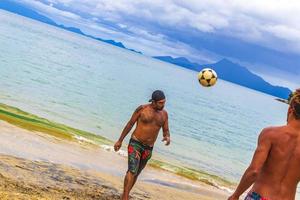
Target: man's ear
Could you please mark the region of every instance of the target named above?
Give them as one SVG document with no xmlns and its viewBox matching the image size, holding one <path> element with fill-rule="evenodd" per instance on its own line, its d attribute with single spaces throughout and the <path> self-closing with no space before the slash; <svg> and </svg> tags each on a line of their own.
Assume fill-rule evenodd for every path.
<svg viewBox="0 0 300 200">
<path fill-rule="evenodd" d="M 291 105 L 290 107 L 289 105 L 288 114 L 294 114 L 294 110 Z"/>
</svg>

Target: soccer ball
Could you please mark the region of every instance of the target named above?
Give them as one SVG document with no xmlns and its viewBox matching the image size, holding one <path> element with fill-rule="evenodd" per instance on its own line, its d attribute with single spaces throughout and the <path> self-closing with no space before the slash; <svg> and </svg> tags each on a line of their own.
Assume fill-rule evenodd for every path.
<svg viewBox="0 0 300 200">
<path fill-rule="evenodd" d="M 205 68 L 201 70 L 198 75 L 198 79 L 200 84 L 205 87 L 209 87 L 215 85 L 217 81 L 217 75 L 215 71 L 209 68 Z"/>
</svg>

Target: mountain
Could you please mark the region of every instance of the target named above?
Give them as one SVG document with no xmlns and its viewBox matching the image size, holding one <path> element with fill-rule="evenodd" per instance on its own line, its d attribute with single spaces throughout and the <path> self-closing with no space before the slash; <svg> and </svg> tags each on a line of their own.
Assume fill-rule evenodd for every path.
<svg viewBox="0 0 300 200">
<path fill-rule="evenodd" d="M 190 62 L 188 59 L 182 57 L 178 58 L 173 58 L 169 56 L 155 56 L 154 58 L 167 62 L 183 67 L 196 71 L 199 71 L 204 68 L 208 67 L 214 69 L 217 73 L 219 78 L 230 82 L 250 88 L 256 90 L 275 96 L 280 98 L 287 99 L 291 91 L 290 89 L 285 87 L 277 86 L 272 85 L 264 80 L 264 79 L 248 70 L 246 67 L 241 66 L 238 64 L 234 63 L 227 59 L 223 59 L 217 63 L 202 65 L 195 63 Z"/>
<path fill-rule="evenodd" d="M 258 66 L 264 66 L 264 71 L 271 73 L 275 69 L 284 72 L 292 73 L 296 76 L 300 77 L 300 52 L 295 49 L 294 45 L 290 45 L 280 40 L 273 43 L 274 45 L 268 46 L 270 45 L 265 46 L 264 43 L 256 42 L 238 37 L 234 34 L 222 34 L 220 31 L 204 32 L 197 30 L 183 29 L 179 26 L 174 26 L 166 28 L 162 25 L 157 25 L 156 29 L 162 34 L 166 36 L 188 45 L 193 48 L 202 51 L 209 52 L 221 58 L 232 58 L 248 63 L 255 63 L 255 65 L 249 66 L 250 70 L 259 71 L 262 69 Z"/>
<path fill-rule="evenodd" d="M 138 53 L 142 54 L 141 52 L 126 48 L 121 42 L 117 42 L 113 40 L 107 40 L 100 38 L 95 37 L 84 33 L 79 29 L 74 27 L 65 27 L 67 26 L 57 24 L 56 22 L 49 18 L 40 14 L 37 12 L 19 3 L 9 0 L 0 0 L 0 9 L 1 9 L 26 17 L 54 26 L 73 32 L 81 35 L 95 39 L 99 41 L 100 41 L 111 44 L 115 46 L 129 50 Z"/>
</svg>

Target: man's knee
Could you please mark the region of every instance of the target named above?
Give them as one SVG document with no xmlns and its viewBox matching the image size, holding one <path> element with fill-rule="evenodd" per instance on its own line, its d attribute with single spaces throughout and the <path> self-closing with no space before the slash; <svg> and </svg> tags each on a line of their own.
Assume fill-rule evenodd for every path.
<svg viewBox="0 0 300 200">
<path fill-rule="evenodd" d="M 137 173 L 137 176 L 143 171 L 147 164 L 148 163 L 144 163 L 140 164 L 139 170 L 138 168 L 136 175 Z"/>
<path fill-rule="evenodd" d="M 126 174 L 126 175 L 130 177 L 135 178 L 139 175 L 138 172 L 139 171 L 136 171 L 128 170 Z"/>
</svg>

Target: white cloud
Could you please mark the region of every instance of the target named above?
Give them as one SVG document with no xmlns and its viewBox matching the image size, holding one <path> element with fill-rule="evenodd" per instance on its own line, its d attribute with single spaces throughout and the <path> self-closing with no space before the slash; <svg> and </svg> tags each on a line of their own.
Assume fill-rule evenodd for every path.
<svg viewBox="0 0 300 200">
<path fill-rule="evenodd" d="M 79 20 L 81 17 L 78 15 L 71 12 L 59 10 L 54 7 L 53 6 L 55 2 L 51 1 L 49 5 L 44 4 L 36 0 L 23 0 L 22 3 L 25 3 L 29 5 L 37 10 L 47 14 L 51 16 L 54 16 L 59 17 L 57 16 L 63 17 L 74 20 Z"/>
<path fill-rule="evenodd" d="M 117 34 L 119 33 L 108 28 L 102 27 L 104 26 L 99 26 L 98 24 L 94 23 L 87 23 L 85 24 L 80 24 L 83 26 L 88 27 L 96 31 L 101 31 L 103 33 L 109 34 L 109 35 L 113 34 Z M 96 35 L 98 34 L 96 33 L 95 33 Z"/>
<path fill-rule="evenodd" d="M 138 22 L 148 24 L 158 24 L 165 27 L 175 27 L 186 30 L 193 29 L 203 32 L 210 32 L 228 35 L 250 42 L 256 43 L 279 50 L 282 46 L 282 42 L 286 42 L 287 45 L 291 45 L 291 48 L 281 50 L 285 51 L 288 50 L 300 53 L 300 40 L 299 36 L 300 28 L 299 18 L 300 8 L 300 1 L 296 0 L 290 0 L 286 1 L 278 0 L 254 0 L 250 1 L 242 0 L 185 0 L 125 0 L 121 1 L 101 0 L 48 0 L 49 2 L 68 6 L 74 11 L 90 14 L 102 20 L 105 20 L 124 25 L 123 27 L 132 26 Z M 273 44 L 277 40 L 281 40 L 280 45 Z M 74 17 L 67 13 L 63 13 L 68 17 Z"/>
<path fill-rule="evenodd" d="M 278 38 L 284 39 L 290 41 L 300 41 L 300 29 L 296 29 L 291 27 L 289 27 L 285 25 L 268 25 L 262 28 L 267 32 L 271 33 L 272 34 Z"/>
<path fill-rule="evenodd" d="M 219 56 L 211 52 L 204 50 L 195 49 L 184 43 L 177 41 L 170 41 L 168 37 L 164 36 L 163 34 L 151 33 L 139 28 L 135 27 L 127 27 L 128 32 L 124 33 L 120 31 L 115 31 L 103 26 L 105 25 L 99 26 L 98 24 L 86 22 L 76 24 L 81 27 L 84 32 L 104 39 L 112 39 L 117 41 L 121 41 L 127 48 L 129 48 L 144 52 L 142 53 L 149 56 L 170 55 L 176 57 L 180 57 L 184 56 L 194 61 L 197 61 L 201 63 L 211 63 L 221 59 Z"/>
<path fill-rule="evenodd" d="M 176 33 L 169 33 L 174 30 L 189 35 L 190 32 L 196 33 L 205 32 L 233 37 L 248 42 L 269 48 L 285 52 L 291 52 L 300 54 L 300 23 L 298 23 L 300 8 L 300 1 L 296 0 L 290 0 L 286 1 L 278 0 L 254 0 L 250 1 L 242 0 L 162 0 L 124 0 L 120 1 L 102 0 L 39 0 L 49 4 L 44 4 L 36 0 L 25 0 L 26 3 L 31 5 L 40 10 L 52 15 L 56 19 L 73 24 L 81 24 L 80 28 L 86 28 L 95 33 L 99 36 L 104 35 L 109 38 L 127 43 L 132 47 L 142 47 L 135 49 L 144 50 L 152 55 L 158 55 L 159 51 L 154 54 L 155 50 L 162 50 L 158 46 L 172 46 L 170 41 L 183 44 L 176 37 Z M 185 48 L 189 47 L 188 52 L 199 53 L 187 44 L 185 44 Z M 54 8 L 62 5 L 69 10 L 65 11 Z M 160 29 L 169 31 L 168 37 L 164 35 Z M 175 48 L 172 52 L 182 52 Z M 147 48 L 140 45 L 147 43 Z M 187 57 L 197 57 L 194 54 Z M 50 8 L 49 3 L 55 5 Z M 136 43 L 134 46 L 134 38 L 136 38 Z M 214 53 L 208 52 L 209 56 Z M 198 51 L 202 52 L 201 47 Z"/>
</svg>

